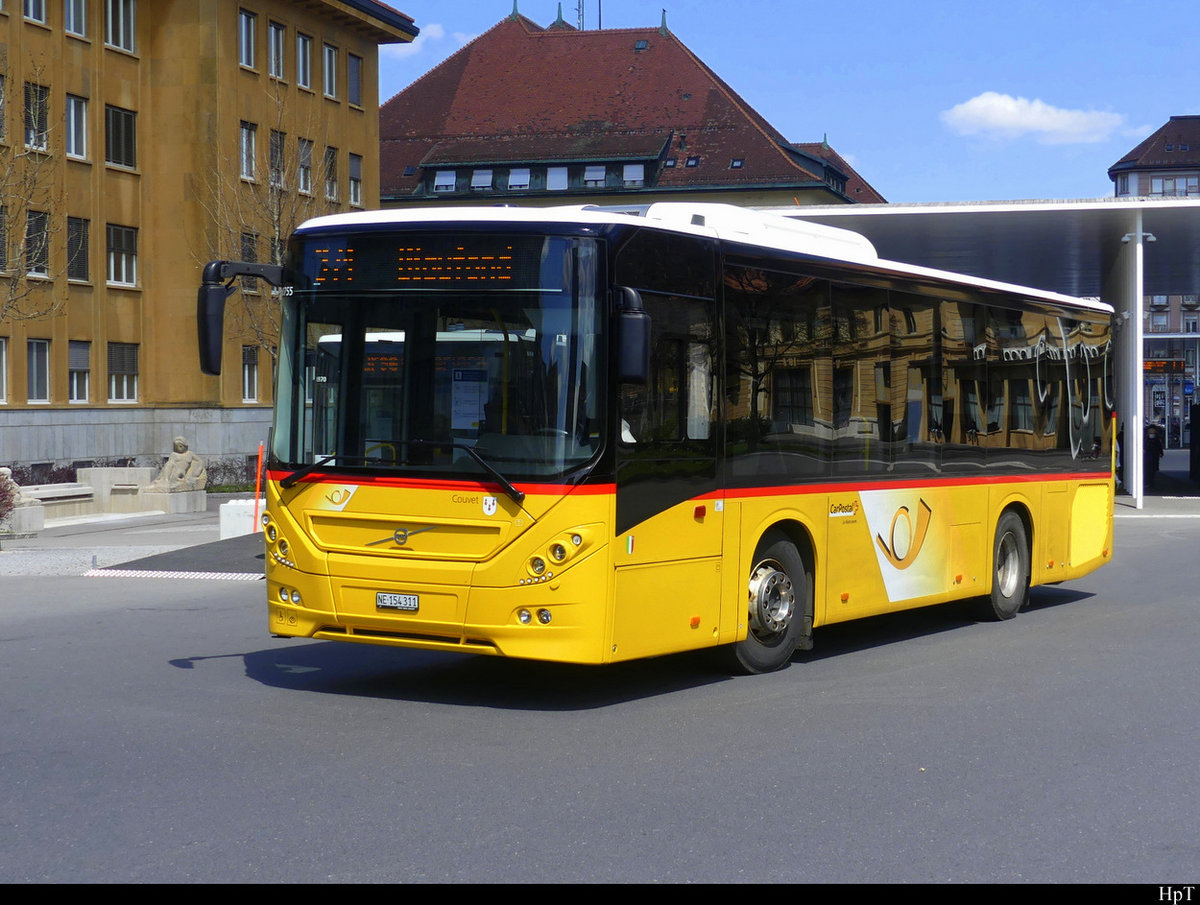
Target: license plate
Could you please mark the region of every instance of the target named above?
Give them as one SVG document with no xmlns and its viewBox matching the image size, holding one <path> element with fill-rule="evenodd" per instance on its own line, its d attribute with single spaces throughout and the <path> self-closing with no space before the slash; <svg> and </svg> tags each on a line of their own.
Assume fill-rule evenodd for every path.
<svg viewBox="0 0 1200 905">
<path fill-rule="evenodd" d="M 418 611 L 419 606 L 419 599 L 418 595 L 401 594 L 381 592 L 377 592 L 376 599 L 377 609 L 391 609 L 412 612 Z"/>
</svg>

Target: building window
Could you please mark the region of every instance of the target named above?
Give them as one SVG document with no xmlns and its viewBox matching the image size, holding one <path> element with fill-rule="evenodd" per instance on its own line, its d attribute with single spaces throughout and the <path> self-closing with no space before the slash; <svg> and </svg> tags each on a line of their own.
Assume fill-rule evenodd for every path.
<svg viewBox="0 0 1200 905">
<path fill-rule="evenodd" d="M 1119 174 L 1117 178 L 1116 187 L 1116 195 L 1129 195 L 1129 178 L 1128 174 Z"/>
<path fill-rule="evenodd" d="M 135 49 L 134 37 L 135 33 L 135 6 L 136 0 L 106 0 L 106 25 L 105 40 L 108 45 L 133 53 Z"/>
<path fill-rule="evenodd" d="M 644 164 L 638 163 L 633 164 L 625 164 L 623 168 L 623 186 L 628 188 L 633 187 L 642 187 L 644 184 Z"/>
<path fill-rule="evenodd" d="M 24 0 L 23 5 L 25 18 L 37 22 L 44 24 L 46 23 L 46 13 L 45 0 Z"/>
<path fill-rule="evenodd" d="M 744 158 L 733 158 L 730 162 L 729 167 L 732 169 L 741 169 L 744 165 Z"/>
<path fill-rule="evenodd" d="M 86 341 L 70 341 L 68 352 L 68 401 L 74 403 L 88 402 L 90 398 L 90 349 L 91 343 Z"/>
<path fill-rule="evenodd" d="M 530 183 L 530 168 L 512 168 L 509 173 L 508 186 L 509 190 L 528 190 Z"/>
<path fill-rule="evenodd" d="M 7 384 L 8 362 L 7 358 L 8 348 L 8 339 L 4 337 L 0 337 L 0 404 L 7 404 Z"/>
<path fill-rule="evenodd" d="M 585 168 L 584 183 L 585 187 L 604 187 L 606 176 L 606 168 L 602 165 L 590 165 Z"/>
<path fill-rule="evenodd" d="M 243 402 L 258 402 L 258 347 L 253 345 L 242 346 L 242 380 Z"/>
<path fill-rule="evenodd" d="M 24 86 L 24 102 L 25 146 L 31 149 L 43 151 L 48 147 L 48 119 L 49 89 L 45 86 L 27 82 Z"/>
<path fill-rule="evenodd" d="M 255 65 L 255 44 L 256 14 L 243 9 L 239 13 L 238 48 L 239 65 L 253 69 Z"/>
<path fill-rule="evenodd" d="M 106 106 L 106 163 L 131 168 L 136 167 L 136 112 L 112 106 Z"/>
<path fill-rule="evenodd" d="M 456 185 L 456 172 L 453 170 L 440 170 L 435 173 L 434 192 L 454 192 Z"/>
<path fill-rule="evenodd" d="M 255 179 L 256 165 L 256 125 L 243 121 L 240 125 L 240 174 L 242 179 L 251 180 Z"/>
<path fill-rule="evenodd" d="M 286 134 L 276 130 L 271 130 L 270 135 L 269 160 L 269 172 L 270 184 L 275 187 L 284 187 L 284 155 Z"/>
<path fill-rule="evenodd" d="M 686 167 L 693 168 L 698 166 L 700 161 L 700 156 L 690 156 L 686 158 L 685 165 Z"/>
<path fill-rule="evenodd" d="M 350 204 L 357 206 L 362 206 L 362 159 L 361 155 L 349 154 L 349 198 Z"/>
<path fill-rule="evenodd" d="M 65 149 L 68 156 L 85 159 L 87 155 L 87 99 L 71 95 L 66 96 L 66 124 Z"/>
<path fill-rule="evenodd" d="M 67 217 L 67 273 L 70 280 L 86 281 L 90 280 L 89 251 L 89 240 L 90 224 L 89 220 L 81 218 Z"/>
<path fill-rule="evenodd" d="M 353 54 L 348 54 L 347 90 L 349 103 L 358 106 L 362 106 L 362 77 L 363 59 Z"/>
<path fill-rule="evenodd" d="M 312 157 L 313 141 L 301 138 L 298 142 L 298 155 L 297 178 L 299 192 L 308 195 L 312 193 Z"/>
<path fill-rule="evenodd" d="M 86 0 L 65 0 L 64 11 L 64 28 L 67 33 L 79 36 L 86 36 Z"/>
<path fill-rule="evenodd" d="M 1034 426 L 1032 401 L 1028 380 L 1022 379 L 1016 379 L 1010 382 L 1010 387 L 1012 398 L 1011 416 L 1012 422 L 1011 426 L 1013 430 L 1026 431 L 1032 431 Z"/>
<path fill-rule="evenodd" d="M 811 370 L 807 368 L 780 368 L 775 371 L 773 381 L 773 418 L 781 431 L 786 431 L 793 425 L 814 425 L 812 381 Z"/>
<path fill-rule="evenodd" d="M 49 275 L 49 246 L 48 215 L 44 212 L 29 210 L 27 216 L 25 247 L 26 271 L 31 276 L 45 277 Z"/>
<path fill-rule="evenodd" d="M 111 284 L 126 286 L 135 286 L 137 282 L 137 228 L 107 224 L 107 281 Z"/>
<path fill-rule="evenodd" d="M 490 191 L 492 187 L 493 170 L 489 169 L 477 169 L 473 171 L 471 182 L 471 189 L 474 191 Z"/>
<path fill-rule="evenodd" d="M 1168 305 L 1168 295 L 1151 295 L 1151 305 L 1157 307 L 1164 307 Z"/>
<path fill-rule="evenodd" d="M 243 232 L 240 237 L 240 254 L 242 262 L 253 264 L 258 263 L 257 247 L 258 237 L 255 233 Z M 242 276 L 240 279 L 243 292 L 258 292 L 258 278 L 251 276 Z"/>
<path fill-rule="evenodd" d="M 1151 328 L 1152 332 L 1166 332 L 1168 329 L 1168 320 L 1169 312 L 1153 312 L 1151 315 Z"/>
<path fill-rule="evenodd" d="M 305 34 L 297 33 L 297 70 L 296 79 L 298 86 L 307 89 L 311 89 L 311 64 L 312 38 Z"/>
<path fill-rule="evenodd" d="M 327 200 L 338 201 L 337 149 L 332 147 L 326 147 L 324 160 L 325 178 L 325 195 Z"/>
<path fill-rule="evenodd" d="M 270 22 L 268 29 L 268 74 L 272 77 L 279 79 L 284 79 L 285 61 L 285 47 L 286 29 L 284 25 L 276 22 Z"/>
<path fill-rule="evenodd" d="M 547 180 L 546 189 L 552 191 L 560 191 L 568 189 L 568 167 L 548 167 L 547 172 Z"/>
<path fill-rule="evenodd" d="M 109 391 L 109 402 L 132 402 L 138 399 L 138 359 L 139 345 L 130 343 L 108 343 L 107 352 Z"/>
<path fill-rule="evenodd" d="M 664 168 L 672 168 L 676 167 L 677 163 L 677 158 L 671 157 L 666 159 L 664 163 Z"/>
<path fill-rule="evenodd" d="M 337 99 L 337 80 L 338 48 L 325 43 L 323 53 L 323 59 L 324 63 L 323 76 L 324 93 L 326 97 Z"/>
<path fill-rule="evenodd" d="M 1185 313 L 1183 316 L 1183 332 L 1188 333 L 1194 333 L 1198 332 L 1198 326 L 1200 326 L 1200 316 L 1195 313 Z"/>
<path fill-rule="evenodd" d="M 32 339 L 27 341 L 27 401 L 31 403 L 49 403 L 49 340 Z"/>
</svg>

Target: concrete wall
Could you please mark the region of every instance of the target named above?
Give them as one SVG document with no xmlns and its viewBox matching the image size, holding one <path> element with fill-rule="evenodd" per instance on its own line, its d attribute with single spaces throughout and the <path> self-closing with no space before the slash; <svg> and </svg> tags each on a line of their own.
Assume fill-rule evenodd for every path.
<svg viewBox="0 0 1200 905">
<path fill-rule="evenodd" d="M 270 424 L 269 408 L 205 408 L 191 409 L 143 407 L 95 409 L 6 409 L 0 406 L 0 463 L 11 465 L 52 462 L 57 465 L 68 465 L 73 462 L 106 459 L 145 458 L 145 464 L 157 464 L 171 452 L 173 439 L 180 434 L 188 440 L 191 450 L 207 460 L 225 456 L 256 456 L 259 443 L 265 442 Z"/>
</svg>

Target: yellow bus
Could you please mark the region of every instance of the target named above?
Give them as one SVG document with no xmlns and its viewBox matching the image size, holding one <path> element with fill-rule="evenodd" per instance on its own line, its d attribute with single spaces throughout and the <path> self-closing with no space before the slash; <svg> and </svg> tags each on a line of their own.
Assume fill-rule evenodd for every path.
<svg viewBox="0 0 1200 905">
<path fill-rule="evenodd" d="M 444 208 L 335 215 L 306 222 L 292 237 L 285 266 L 215 261 L 206 267 L 198 302 L 202 368 L 220 372 L 222 307 L 237 275 L 262 276 L 279 287 L 282 321 L 264 524 L 269 631 L 277 635 L 592 664 L 719 646 L 741 671 L 765 672 L 784 667 L 824 624 L 977 596 L 989 617 L 1010 619 L 1026 604 L 1030 586 L 1069 580 L 1105 564 L 1112 555 L 1112 310 L 1097 302 L 884 260 L 856 233 L 721 205 L 662 203 L 639 208 Z"/>
</svg>

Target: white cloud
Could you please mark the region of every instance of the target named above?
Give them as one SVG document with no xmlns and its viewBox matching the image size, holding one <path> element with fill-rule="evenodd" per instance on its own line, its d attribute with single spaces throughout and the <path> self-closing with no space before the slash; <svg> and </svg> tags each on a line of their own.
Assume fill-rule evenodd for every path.
<svg viewBox="0 0 1200 905">
<path fill-rule="evenodd" d="M 427 44 L 439 42 L 445 37 L 445 30 L 443 26 L 436 23 L 421 26 L 420 33 L 414 41 L 406 43 L 380 45 L 380 51 L 381 57 L 396 59 L 405 59 L 410 58 L 422 52 Z"/>
<path fill-rule="evenodd" d="M 987 91 L 940 113 L 941 119 L 950 129 L 961 135 L 995 138 L 1018 138 L 1030 135 L 1043 144 L 1093 143 L 1106 140 L 1125 125 L 1124 115 L 1109 112 L 1061 109 L 1037 99 L 1031 100 L 991 91 Z"/>
</svg>

